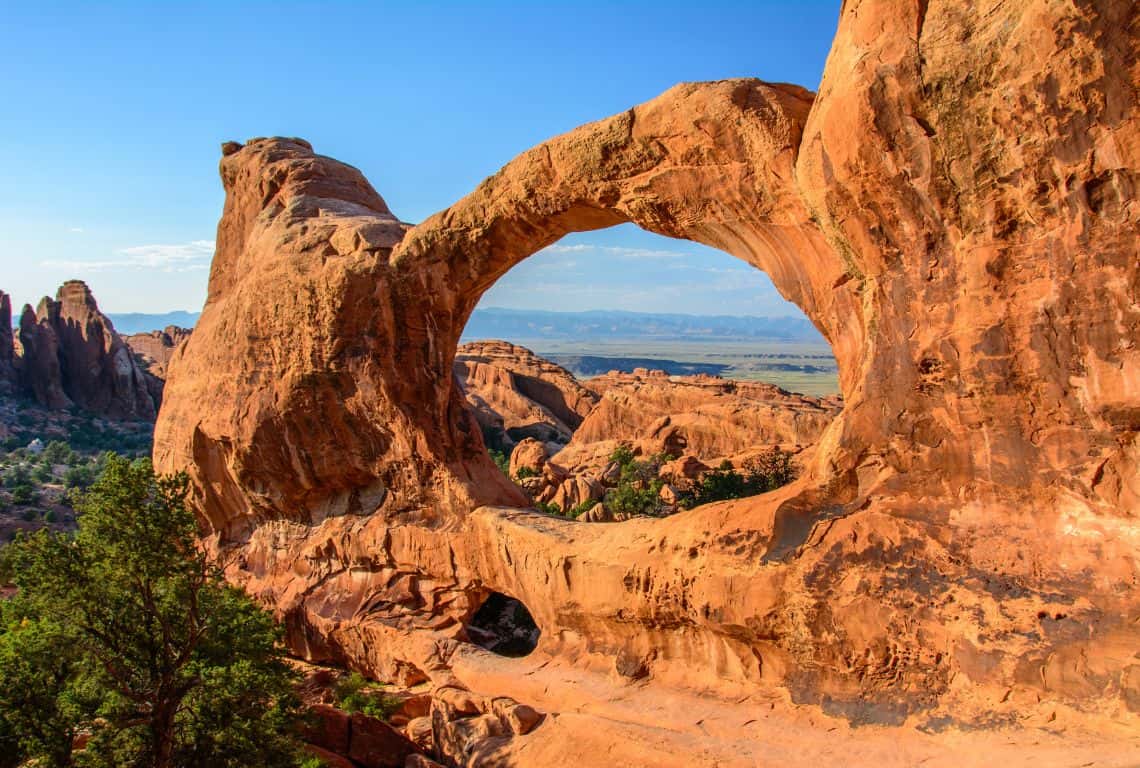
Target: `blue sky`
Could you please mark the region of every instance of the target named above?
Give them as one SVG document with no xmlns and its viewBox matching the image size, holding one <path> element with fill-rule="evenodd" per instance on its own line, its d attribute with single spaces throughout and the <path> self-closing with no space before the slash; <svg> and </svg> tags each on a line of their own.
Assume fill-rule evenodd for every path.
<svg viewBox="0 0 1140 768">
<path fill-rule="evenodd" d="M 87 280 L 106 311 L 157 312 L 201 307 L 222 193 L 216 170 L 221 141 L 267 135 L 293 135 L 308 138 L 317 150 L 359 167 L 402 219 L 415 223 L 450 204 L 521 151 L 545 139 L 651 98 L 678 82 L 747 76 L 817 87 L 838 16 L 839 0 L 766 2 L 384 3 L 33 3 L 0 1 L 0 272 L 0 288 L 13 294 L 14 303 L 32 302 L 70 277 Z M 709 248 L 657 237 L 630 226 L 572 236 L 514 269 L 485 296 L 485 306 L 773 315 L 795 313 L 760 272 Z"/>
</svg>

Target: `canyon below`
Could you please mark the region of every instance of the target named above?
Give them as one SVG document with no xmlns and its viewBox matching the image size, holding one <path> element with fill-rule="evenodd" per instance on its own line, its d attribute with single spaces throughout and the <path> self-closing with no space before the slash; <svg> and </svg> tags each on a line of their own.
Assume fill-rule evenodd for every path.
<svg viewBox="0 0 1140 768">
<path fill-rule="evenodd" d="M 846 0 L 818 91 L 750 78 L 678 84 L 655 98 L 527 149 L 453 204 L 418 224 L 402 222 L 359 170 L 292 136 L 224 142 L 218 170 L 225 195 L 204 307 L 194 326 L 119 335 L 85 283 L 71 280 L 12 325 L 10 299 L 0 292 L 0 403 L 6 415 L 0 439 L 72 434 L 69 419 L 152 437 L 155 470 L 185 474 L 202 543 L 232 582 L 272 612 L 306 681 L 306 699 L 319 718 L 305 738 L 336 768 L 883 766 L 1137 766 L 1140 761 L 1140 19 L 1132 2 Z M 657 346 L 559 347 L 583 327 L 547 317 L 543 349 L 471 332 L 513 320 L 475 312 L 483 296 L 512 268 L 566 236 L 625 224 L 718 249 L 767 274 L 780 294 L 803 310 L 796 354 L 757 343 L 752 364 L 667 353 L 693 331 L 690 319 L 662 315 L 653 321 L 671 336 Z M 328 682 L 349 670 L 387 686 L 400 702 L 396 716 L 380 726 L 329 707 Z"/>
</svg>

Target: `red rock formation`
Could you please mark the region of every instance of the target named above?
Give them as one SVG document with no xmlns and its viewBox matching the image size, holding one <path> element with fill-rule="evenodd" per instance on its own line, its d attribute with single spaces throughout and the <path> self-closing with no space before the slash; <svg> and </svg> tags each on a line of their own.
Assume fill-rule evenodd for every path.
<svg viewBox="0 0 1140 768">
<path fill-rule="evenodd" d="M 765 445 L 778 444 L 815 444 L 842 408 L 838 398 L 824 399 L 788 393 L 770 384 L 733 381 L 707 376 L 670 377 L 663 372 L 641 370 L 626 374 L 615 372 L 589 380 L 589 386 L 603 396 L 581 425 L 567 449 L 567 456 L 591 443 L 610 440 L 643 441 L 645 453 L 692 454 L 705 461 L 734 454 Z"/>
<path fill-rule="evenodd" d="M 167 367 L 177 348 L 188 339 L 192 330 L 175 326 L 168 326 L 162 330 L 133 334 L 122 338 L 142 367 L 153 376 L 160 380 L 165 380 Z"/>
<path fill-rule="evenodd" d="M 382 678 L 459 682 L 565 714 L 512 741 L 516 765 L 648 760 L 661 766 L 833 760 L 836 753 L 868 762 L 900 761 L 898 737 L 850 730 L 830 718 L 940 728 L 1022 722 L 1042 732 L 909 737 L 905 763 L 961 764 L 946 748 L 975 743 L 996 763 L 1057 747 L 1054 732 L 1065 729 L 1059 765 L 1094 752 L 1125 763 L 1140 706 L 1136 493 L 1140 364 L 1140 255 L 1137 244 L 1140 131 L 1136 22 L 1131 3 L 847 1 L 818 97 L 797 88 L 743 80 L 678 86 L 653 101 L 550 141 L 514 160 L 454 206 L 411 229 L 398 223 L 360 174 L 292 139 L 226 145 L 221 171 L 227 195 L 206 307 L 194 335 L 173 362 L 154 452 L 159 469 L 190 471 L 198 510 L 215 546 L 241 549 L 231 576 L 278 609 L 296 651 L 364 666 Z M 764 497 L 703 507 L 665 519 L 592 526 L 480 505 L 521 503 L 487 458 L 453 381 L 454 346 L 479 296 L 513 265 L 567 233 L 631 221 L 653 232 L 708 243 L 765 270 L 833 344 L 845 403 L 801 481 Z M 464 641 L 463 625 L 491 589 L 522 599 L 542 630 L 538 649 L 524 662 L 491 659 Z M 817 752 L 821 723 L 839 731 Z"/>
<path fill-rule="evenodd" d="M 17 389 L 19 384 L 15 363 L 15 341 L 12 328 L 12 313 L 10 296 L 0 290 L 0 394 L 13 394 Z"/>
<path fill-rule="evenodd" d="M 94 297 L 85 283 L 73 279 L 61 286 L 54 301 L 46 297 L 41 301 L 33 320 L 27 307 L 21 322 L 21 337 L 25 385 L 41 404 L 54 408 L 66 407 L 70 403 L 91 412 L 117 419 L 153 420 L 158 412 L 151 381 L 137 363 L 107 317 L 100 312 Z"/>
<path fill-rule="evenodd" d="M 579 383 L 570 372 L 523 347 L 500 341 L 482 341 L 460 345 L 456 354 L 454 369 L 484 434 L 495 447 L 510 451 L 519 440 L 529 437 L 548 443 L 566 444 L 598 399 L 597 394 Z"/>
<path fill-rule="evenodd" d="M 41 404 L 51 409 L 63 409 L 71 406 L 72 402 L 63 389 L 58 336 L 53 325 L 48 320 L 39 321 L 36 313 L 29 305 L 25 305 L 21 315 L 19 330 L 21 353 L 18 363 L 19 375 L 21 389 Z M 45 297 L 43 302 L 51 301 Z"/>
<path fill-rule="evenodd" d="M 549 456 L 545 444 L 533 438 L 525 438 L 516 445 L 509 458 L 509 473 L 512 478 L 519 478 L 528 475 L 536 476 L 541 474 L 545 467 Z"/>
</svg>

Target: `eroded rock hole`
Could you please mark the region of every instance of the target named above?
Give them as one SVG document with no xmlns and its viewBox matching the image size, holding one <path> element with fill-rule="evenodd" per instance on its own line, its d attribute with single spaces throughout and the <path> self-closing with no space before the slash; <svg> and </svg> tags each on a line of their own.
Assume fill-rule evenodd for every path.
<svg viewBox="0 0 1140 768">
<path fill-rule="evenodd" d="M 541 633 L 530 612 L 520 600 L 498 592 L 492 592 L 475 613 L 466 628 L 469 639 L 474 643 L 501 656 L 512 657 L 523 657 L 531 653 L 537 645 Z"/>
</svg>

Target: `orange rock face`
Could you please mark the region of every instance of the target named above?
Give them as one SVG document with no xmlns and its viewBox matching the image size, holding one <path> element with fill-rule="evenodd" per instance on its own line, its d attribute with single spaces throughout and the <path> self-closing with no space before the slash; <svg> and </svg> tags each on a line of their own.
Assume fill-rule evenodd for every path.
<svg viewBox="0 0 1140 768">
<path fill-rule="evenodd" d="M 462 384 L 463 391 L 490 446 L 509 452 L 517 442 L 528 437 L 544 442 L 565 445 L 599 399 L 596 393 L 580 384 L 570 372 L 523 347 L 500 341 L 481 341 L 461 345 L 457 350 L 454 369 Z"/>
<path fill-rule="evenodd" d="M 749 765 L 779 756 L 808 763 L 837 753 L 779 745 L 833 726 L 840 753 L 884 765 L 901 743 L 842 722 L 917 725 L 901 761 L 961 765 L 946 746 L 979 743 L 996 762 L 1051 748 L 1059 765 L 1094 751 L 1122 764 L 1134 753 L 1140 694 L 1138 463 L 1140 423 L 1140 257 L 1137 242 L 1140 141 L 1136 20 L 1132 3 L 848 1 L 818 94 L 748 79 L 676 86 L 659 98 L 526 151 L 457 204 L 415 227 L 399 223 L 359 173 L 290 139 L 226 145 L 220 171 L 227 192 L 207 304 L 193 337 L 174 357 L 155 439 L 158 468 L 190 472 L 198 511 L 214 546 L 239 551 L 231 576 L 278 610 L 298 653 L 350 663 L 385 678 L 461 684 L 563 714 L 514 741 L 517 765 L 618 760 L 635 744 L 658 765 Z M 711 505 L 662 519 L 592 526 L 504 508 L 526 503 L 490 462 L 453 374 L 455 344 L 480 295 L 515 264 L 565 234 L 623 223 L 717 247 L 766 271 L 833 344 L 845 403 L 798 483 L 755 499 Z M 465 642 L 464 625 L 492 589 L 522 599 L 542 631 L 537 650 L 523 661 L 497 658 Z M 948 725 L 987 728 L 1021 723 L 1044 729 L 1031 736 L 938 736 Z"/>
</svg>

